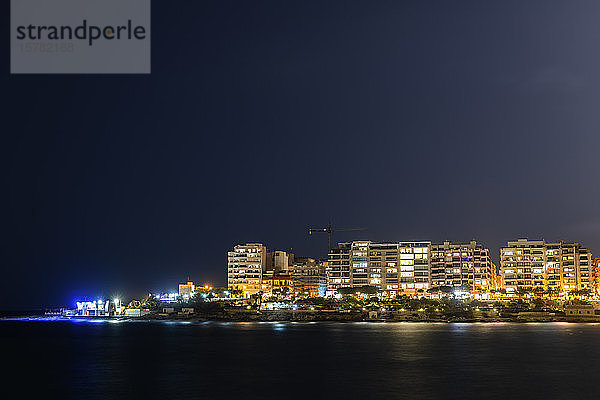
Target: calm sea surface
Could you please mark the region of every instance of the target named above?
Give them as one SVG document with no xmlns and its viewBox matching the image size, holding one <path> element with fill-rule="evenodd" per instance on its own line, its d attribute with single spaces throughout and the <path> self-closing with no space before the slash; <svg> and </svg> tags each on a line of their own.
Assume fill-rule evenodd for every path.
<svg viewBox="0 0 600 400">
<path fill-rule="evenodd" d="M 182 323 L 148 322 L 24 321 L 0 321 L 0 336 L 2 340 L 3 392 L 12 384 L 20 390 L 19 398 L 128 399 L 188 399 L 192 398 L 223 399 L 310 399 L 319 398 L 342 399 L 596 399 L 600 397 L 600 325 L 559 323 L 523 324 L 339 323 Z"/>
</svg>

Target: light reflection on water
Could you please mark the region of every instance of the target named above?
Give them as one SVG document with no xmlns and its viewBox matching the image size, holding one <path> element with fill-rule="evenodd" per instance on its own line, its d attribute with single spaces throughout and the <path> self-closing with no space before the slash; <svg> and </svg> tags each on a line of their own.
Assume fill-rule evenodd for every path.
<svg viewBox="0 0 600 400">
<path fill-rule="evenodd" d="M 512 330 L 523 330 L 527 328 L 534 328 L 544 330 L 551 330 L 574 329 L 578 327 L 593 328 L 600 328 L 600 323 L 542 322 L 441 322 L 406 322 L 364 321 L 342 322 L 320 321 L 205 321 L 183 320 L 141 320 L 121 318 L 75 318 L 53 317 L 18 317 L 14 318 L 0 318 L 0 323 L 15 322 L 40 322 L 53 323 L 68 322 L 80 324 L 96 324 L 109 323 L 113 324 L 136 323 L 160 325 L 184 325 L 228 327 L 234 329 L 244 328 L 263 329 L 260 327 L 295 327 L 299 328 L 314 325 L 328 328 L 335 330 L 345 330 L 350 327 L 373 330 L 385 330 L 415 331 L 448 330 L 458 332 L 466 330 L 475 331 L 504 328 Z"/>
<path fill-rule="evenodd" d="M 4 359 L 12 368 L 5 381 L 22 385 L 24 398 L 42 396 L 44 387 L 54 387 L 56 396 L 66 398 L 189 398 L 201 393 L 207 398 L 281 398 L 282 392 L 287 399 L 326 398 L 374 398 L 379 397 L 420 399 L 459 398 L 463 399 L 528 398 L 561 399 L 597 397 L 600 393 L 597 367 L 600 363 L 600 324 L 546 323 L 427 323 L 405 322 L 394 323 L 274 322 L 149 321 L 85 319 L 4 319 L 0 324 L 0 340 L 9 344 Z M 39 384 L 26 386 L 26 380 L 33 377 Z M 134 386 L 130 382 L 144 382 Z"/>
</svg>

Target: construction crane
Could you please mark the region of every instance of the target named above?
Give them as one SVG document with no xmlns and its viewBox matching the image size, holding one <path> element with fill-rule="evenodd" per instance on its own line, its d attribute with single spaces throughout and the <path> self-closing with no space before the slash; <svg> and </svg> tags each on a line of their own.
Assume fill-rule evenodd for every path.
<svg viewBox="0 0 600 400">
<path fill-rule="evenodd" d="M 365 229 L 367 228 L 350 228 L 336 229 L 332 229 L 331 222 L 324 228 L 313 228 L 309 229 L 309 235 L 312 235 L 314 233 L 327 233 L 328 237 L 328 253 L 331 249 L 331 243 L 332 233 L 335 232 L 359 231 L 367 230 Z"/>
</svg>

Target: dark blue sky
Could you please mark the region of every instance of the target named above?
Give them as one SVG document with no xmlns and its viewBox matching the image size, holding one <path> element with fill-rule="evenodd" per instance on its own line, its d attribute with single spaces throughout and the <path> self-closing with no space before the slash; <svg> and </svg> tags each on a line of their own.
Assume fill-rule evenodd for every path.
<svg viewBox="0 0 600 400">
<path fill-rule="evenodd" d="M 501 244 L 520 237 L 574 240 L 600 252 L 598 160 L 600 121 L 600 4 L 596 1 L 445 1 L 153 2 L 151 76 L 9 76 L 9 2 L 3 2 L 4 68 L 0 83 L 4 99 L 0 148 L 2 195 L 0 309 L 69 304 L 76 296 L 138 296 L 150 290 L 172 289 L 189 275 L 193 280 L 225 284 L 226 251 L 237 243 L 261 241 L 271 248 L 292 249 L 299 255 L 324 256 L 326 236 L 307 236 L 307 229 L 332 223 L 342 227 L 368 227 L 366 232 L 339 234 L 336 239 L 465 241 L 475 238 L 490 246 L 495 260 Z"/>
</svg>

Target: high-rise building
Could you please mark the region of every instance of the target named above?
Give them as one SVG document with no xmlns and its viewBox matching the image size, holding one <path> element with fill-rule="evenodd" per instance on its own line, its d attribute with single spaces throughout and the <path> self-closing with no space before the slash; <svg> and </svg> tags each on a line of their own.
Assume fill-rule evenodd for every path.
<svg viewBox="0 0 600 400">
<path fill-rule="evenodd" d="M 327 281 L 327 293 L 332 294 L 340 288 L 345 287 L 351 287 L 350 270 L 350 258 L 352 243 L 339 243 L 338 248 L 333 248 L 329 250 L 329 256 L 328 265 L 326 269 Z"/>
<path fill-rule="evenodd" d="M 467 292 L 474 293 L 485 293 L 494 287 L 495 267 L 492 263 L 489 254 L 489 250 L 481 244 L 474 241 L 467 243 L 455 243 L 446 241 L 446 242 L 431 245 L 431 268 L 430 275 L 432 288 L 446 287 L 459 288 Z"/>
<path fill-rule="evenodd" d="M 233 251 L 228 252 L 228 287 L 230 290 L 235 289 L 241 290 L 245 298 L 262 290 L 262 276 L 266 269 L 267 252 L 265 245 L 254 243 L 247 243 L 249 244 L 235 246 Z"/>
<path fill-rule="evenodd" d="M 329 264 L 327 268 L 327 290 L 331 293 L 343 287 L 375 286 L 385 295 L 392 296 L 404 293 L 409 294 L 424 293 L 429 287 L 429 250 L 430 242 L 397 242 L 377 243 L 369 241 L 356 241 L 348 243 L 340 243 L 338 248 L 331 250 L 329 254 Z"/>
<path fill-rule="evenodd" d="M 592 266 L 592 288 L 593 292 L 596 296 L 600 296 L 600 257 L 597 257 L 593 259 Z"/>
<path fill-rule="evenodd" d="M 507 293 L 510 297 L 526 293 L 546 293 L 552 296 L 557 296 L 576 292 L 580 290 L 592 290 L 592 256 L 590 250 L 582 247 L 580 243 L 567 243 L 562 241 L 551 243 L 541 240 L 534 240 L 520 239 L 516 241 L 510 241 L 507 246 L 500 250 L 501 262 L 501 272 Z"/>
<path fill-rule="evenodd" d="M 578 268 L 578 290 L 588 290 L 593 293 L 594 285 L 593 257 L 590 249 L 580 247 L 577 249 L 576 260 Z"/>
</svg>

